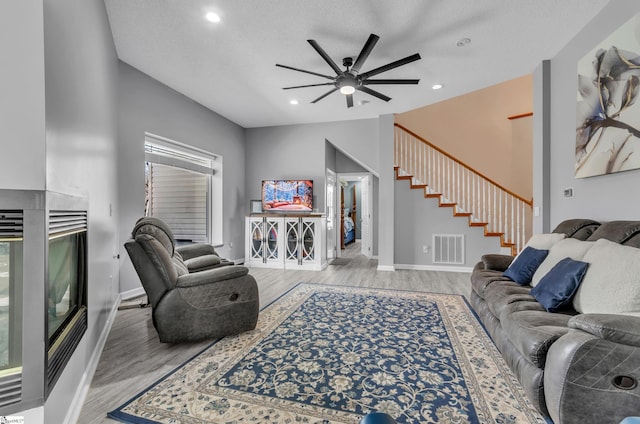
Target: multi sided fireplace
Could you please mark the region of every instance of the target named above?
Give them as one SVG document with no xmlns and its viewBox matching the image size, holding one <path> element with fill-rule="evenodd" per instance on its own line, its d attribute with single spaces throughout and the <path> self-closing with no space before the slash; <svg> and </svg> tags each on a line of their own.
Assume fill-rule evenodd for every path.
<svg viewBox="0 0 640 424">
<path fill-rule="evenodd" d="M 87 199 L 49 191 L 0 189 L 0 417 L 41 405 L 51 392 L 87 329 L 87 273 L 88 259 L 87 240 L 88 236 Z"/>
</svg>

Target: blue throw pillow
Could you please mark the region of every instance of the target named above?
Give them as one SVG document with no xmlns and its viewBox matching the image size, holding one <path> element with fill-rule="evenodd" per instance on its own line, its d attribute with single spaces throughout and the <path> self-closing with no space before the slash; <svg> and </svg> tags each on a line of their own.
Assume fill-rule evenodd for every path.
<svg viewBox="0 0 640 424">
<path fill-rule="evenodd" d="M 567 257 L 558 262 L 540 281 L 531 291 L 530 293 L 537 301 L 543 305 L 548 312 L 554 312 L 562 309 L 572 302 L 572 300 L 587 270 L 589 263 L 575 260 Z"/>
<path fill-rule="evenodd" d="M 520 285 L 526 285 L 530 283 L 533 276 L 538 267 L 544 260 L 548 254 L 548 250 L 537 249 L 527 246 L 514 260 L 503 274 L 504 275 Z"/>
</svg>

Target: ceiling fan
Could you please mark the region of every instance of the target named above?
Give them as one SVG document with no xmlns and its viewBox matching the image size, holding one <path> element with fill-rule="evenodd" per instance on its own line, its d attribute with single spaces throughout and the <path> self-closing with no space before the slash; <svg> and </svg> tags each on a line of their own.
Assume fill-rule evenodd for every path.
<svg viewBox="0 0 640 424">
<path fill-rule="evenodd" d="M 341 93 L 346 95 L 347 107 L 353 107 L 353 93 L 357 90 L 368 94 L 387 102 L 392 98 L 367 87 L 371 85 L 398 84 L 418 84 L 420 79 L 369 79 L 373 76 L 421 59 L 418 53 L 363 73 L 358 73 L 380 37 L 375 34 L 371 34 L 354 62 L 352 57 L 344 58 L 342 64 L 346 69 L 342 71 L 315 40 L 307 40 L 322 58 L 326 61 L 336 74 L 335 77 L 276 63 L 276 66 L 321 77 L 331 80 L 331 82 L 287 87 L 282 88 L 286 90 L 320 86 L 335 86 L 333 88 L 310 103 L 316 103 L 339 89 Z"/>
</svg>

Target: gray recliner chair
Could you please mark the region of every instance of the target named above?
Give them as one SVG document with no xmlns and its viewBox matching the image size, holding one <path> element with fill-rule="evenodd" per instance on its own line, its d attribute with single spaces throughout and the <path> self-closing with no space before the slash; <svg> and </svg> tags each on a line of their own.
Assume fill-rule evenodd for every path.
<svg viewBox="0 0 640 424">
<path fill-rule="evenodd" d="M 152 319 L 161 341 L 169 343 L 198 341 L 231 335 L 254 329 L 258 318 L 259 306 L 258 288 L 255 280 L 244 266 L 237 266 L 226 260 L 219 258 L 211 246 L 201 245 L 184 246 L 178 251 L 175 246 L 175 240 L 169 227 L 162 220 L 152 217 L 144 217 L 137 222 L 132 232 L 132 238 L 124 244 L 152 307 Z M 186 264 L 183 255 L 191 265 Z"/>
</svg>

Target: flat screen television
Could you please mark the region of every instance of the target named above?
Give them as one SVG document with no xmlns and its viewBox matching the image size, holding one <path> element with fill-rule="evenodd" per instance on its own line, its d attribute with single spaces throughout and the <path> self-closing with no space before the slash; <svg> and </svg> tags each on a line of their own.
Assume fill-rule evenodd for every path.
<svg viewBox="0 0 640 424">
<path fill-rule="evenodd" d="M 263 212 L 271 212 L 275 211 L 282 212 L 311 212 L 313 209 L 313 180 L 262 180 L 262 206 Z"/>
</svg>

